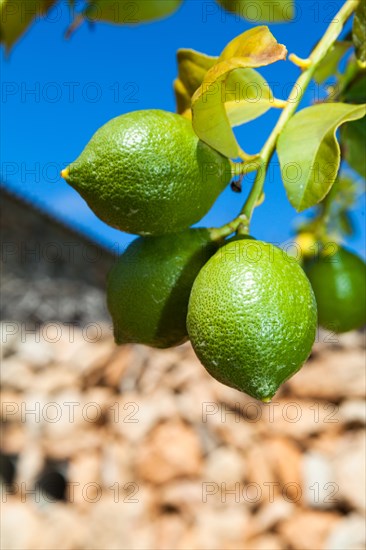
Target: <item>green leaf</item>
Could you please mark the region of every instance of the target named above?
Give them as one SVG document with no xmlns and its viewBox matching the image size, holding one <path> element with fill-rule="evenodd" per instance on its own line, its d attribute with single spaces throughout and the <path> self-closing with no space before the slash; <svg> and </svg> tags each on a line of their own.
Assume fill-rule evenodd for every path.
<svg viewBox="0 0 366 550">
<path fill-rule="evenodd" d="M 262 26 L 250 29 L 229 43 L 220 56 L 219 61 L 206 73 L 202 83 L 192 97 L 192 106 L 193 126 L 200 139 L 227 157 L 235 158 L 239 155 L 240 149 L 231 127 L 248 121 L 261 115 L 271 107 L 273 96 L 267 83 L 253 68 L 267 65 L 286 57 L 287 50 L 283 45 L 279 45 L 267 27 Z"/>
<path fill-rule="evenodd" d="M 352 80 L 346 84 L 348 85 L 342 90 L 341 95 L 343 100 L 348 103 L 356 103 L 358 104 L 366 102 L 366 69 L 360 69 L 354 74 Z"/>
<path fill-rule="evenodd" d="M 358 120 L 344 124 L 341 129 L 340 134 L 340 141 L 344 160 L 348 163 L 350 167 L 354 170 L 361 176 L 366 179 L 366 160 L 365 156 L 366 146 L 366 119 L 363 118 Z M 366 70 L 361 68 L 355 63 L 357 69 L 351 72 L 352 77 L 342 91 L 341 97 L 344 101 L 357 104 L 366 103 Z"/>
<path fill-rule="evenodd" d="M 362 105 L 357 106 L 343 103 L 323 103 L 302 110 L 289 120 L 278 140 L 277 149 L 281 167 L 282 176 L 288 197 L 291 203 L 298 211 L 302 211 L 315 205 L 325 197 L 331 188 L 336 178 L 340 163 L 340 149 L 336 136 L 336 129 L 345 122 L 359 119 L 366 114 L 366 106 Z"/>
<path fill-rule="evenodd" d="M 252 22 L 272 22 L 289 21 L 293 19 L 295 9 L 294 0 L 217 0 L 223 8 L 244 18 Z"/>
<path fill-rule="evenodd" d="M 355 13 L 352 32 L 352 36 L 357 58 L 362 67 L 366 67 L 366 2 L 361 0 Z"/>
<path fill-rule="evenodd" d="M 55 4 L 57 0 L 0 0 L 0 40 L 8 52 L 23 34 L 33 21 L 43 15 Z"/>
<path fill-rule="evenodd" d="M 338 66 L 341 60 L 345 54 L 352 46 L 352 42 L 344 41 L 337 41 L 333 46 L 328 52 L 316 69 L 313 76 L 314 80 L 320 84 L 329 78 L 337 73 Z"/>
<path fill-rule="evenodd" d="M 174 88 L 176 96 L 178 113 L 183 114 L 191 108 L 191 98 L 194 93 L 201 84 L 208 70 L 215 64 L 218 59 L 217 57 L 211 57 L 199 52 L 189 49 L 181 49 L 177 51 L 178 73 L 178 77 L 174 83 Z"/>
<path fill-rule="evenodd" d="M 342 151 L 344 156 L 344 160 L 348 163 L 350 167 L 356 171 L 359 175 L 366 179 L 366 158 L 365 154 L 366 148 L 366 119 L 364 116 L 362 119 L 347 123 L 341 128 L 340 135 L 340 140 L 342 147 Z"/>
<path fill-rule="evenodd" d="M 182 2 L 182 0 L 97 0 L 89 0 L 89 4 L 84 11 L 84 17 L 91 21 L 103 21 L 118 24 L 137 24 L 169 16 L 178 9 Z"/>
</svg>

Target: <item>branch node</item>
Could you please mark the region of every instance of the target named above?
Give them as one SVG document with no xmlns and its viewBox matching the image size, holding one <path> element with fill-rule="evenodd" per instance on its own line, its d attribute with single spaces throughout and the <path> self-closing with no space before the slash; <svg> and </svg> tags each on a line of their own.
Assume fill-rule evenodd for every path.
<svg viewBox="0 0 366 550">
<path fill-rule="evenodd" d="M 311 65 L 312 63 L 312 59 L 310 58 L 304 59 L 297 56 L 297 55 L 293 53 L 288 56 L 289 60 L 294 64 L 303 70 L 304 70 L 308 69 Z"/>
</svg>

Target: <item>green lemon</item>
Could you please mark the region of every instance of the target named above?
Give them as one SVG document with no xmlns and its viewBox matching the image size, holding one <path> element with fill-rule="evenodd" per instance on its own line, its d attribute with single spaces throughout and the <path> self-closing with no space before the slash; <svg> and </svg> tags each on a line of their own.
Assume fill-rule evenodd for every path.
<svg viewBox="0 0 366 550">
<path fill-rule="evenodd" d="M 366 322 L 366 265 L 363 260 L 343 247 L 338 247 L 335 253 L 325 255 L 321 254 L 312 260 L 305 262 L 304 268 L 313 287 L 318 307 L 319 325 L 338 333 L 345 332 L 362 327 Z"/>
<path fill-rule="evenodd" d="M 192 285 L 197 274 L 205 263 L 217 249 L 217 245 L 211 241 L 210 232 L 206 229 L 191 229 L 180 233 L 154 237 L 139 237 L 132 242 L 111 270 L 107 286 L 107 302 L 113 320 L 115 339 L 118 344 L 133 342 L 145 344 L 153 347 L 164 348 L 181 344 L 187 340 L 186 318 L 189 297 Z"/>
<path fill-rule="evenodd" d="M 119 24 L 135 24 L 165 17 L 177 10 L 183 0 L 134 0 L 132 3 L 131 0 L 89 0 L 89 3 L 84 13 L 85 17 L 93 21 L 104 21 Z"/>
<path fill-rule="evenodd" d="M 249 240 L 237 240 L 229 243 L 220 249 L 203 267 L 193 285 L 189 303 L 187 322 L 188 332 L 195 352 L 209 373 L 218 380 L 265 402 L 269 401 L 282 383 L 298 371 L 308 356 L 315 338 L 317 317 L 315 299 L 310 283 L 298 263 L 277 247 L 261 241 Z"/>
<path fill-rule="evenodd" d="M 78 159 L 62 172 L 62 176 L 75 188 L 99 217 L 108 224 L 126 232 L 143 235 L 157 235 L 180 231 L 199 221 L 208 211 L 231 179 L 230 161 L 199 140 L 194 132 L 190 121 L 179 115 L 158 110 L 146 110 L 125 114 L 110 121 L 97 131 Z"/>
</svg>

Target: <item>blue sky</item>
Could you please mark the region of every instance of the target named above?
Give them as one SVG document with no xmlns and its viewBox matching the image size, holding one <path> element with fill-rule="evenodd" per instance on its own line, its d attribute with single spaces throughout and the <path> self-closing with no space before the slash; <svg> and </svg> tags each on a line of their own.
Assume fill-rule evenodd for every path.
<svg viewBox="0 0 366 550">
<path fill-rule="evenodd" d="M 65 2 L 52 10 L 46 20 L 39 20 L 16 45 L 9 58 L 1 57 L 2 89 L 2 137 L 1 158 L 3 179 L 7 185 L 107 246 L 125 246 L 133 237 L 110 228 L 94 216 L 82 199 L 59 176 L 59 171 L 76 158 L 97 129 L 111 118 L 133 110 L 155 108 L 175 111 L 172 82 L 176 76 L 176 50 L 184 46 L 216 56 L 232 38 L 250 28 L 253 24 L 223 11 L 210 0 L 185 0 L 181 8 L 171 17 L 161 21 L 136 27 L 98 24 L 91 29 L 85 24 L 67 42 L 62 36 L 70 21 Z M 305 57 L 322 34 L 342 2 L 298 1 L 296 19 L 293 23 L 269 25 L 278 42 L 284 43 L 290 51 Z M 288 202 L 280 178 L 277 160 L 275 156 L 272 169 L 265 186 L 266 201 L 254 214 L 252 233 L 258 238 L 279 243 L 289 238 L 296 214 Z M 261 118 L 238 129 L 237 136 L 244 149 L 253 153 L 259 150 L 279 114 L 274 108 Z M 237 214 L 245 197 L 228 189 L 199 225 L 221 225 Z M 272 85 L 276 96 L 285 99 L 299 71 L 289 62 L 280 62 L 264 69 L 262 73 Z M 365 255 L 365 205 L 364 200 L 354 212 L 357 234 L 348 241 L 351 248 Z M 305 96 L 304 107 L 316 99 L 319 90 L 313 85 Z"/>
</svg>

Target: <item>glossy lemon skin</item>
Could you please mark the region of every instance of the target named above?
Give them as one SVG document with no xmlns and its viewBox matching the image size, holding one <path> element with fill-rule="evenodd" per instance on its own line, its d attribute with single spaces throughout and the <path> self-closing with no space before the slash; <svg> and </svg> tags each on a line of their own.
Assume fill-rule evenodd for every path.
<svg viewBox="0 0 366 550">
<path fill-rule="evenodd" d="M 198 222 L 208 211 L 231 179 L 231 162 L 198 139 L 189 120 L 176 114 L 158 110 L 134 111 L 111 120 L 96 132 L 78 159 L 63 172 L 66 181 L 78 191 L 98 217 L 110 225 L 128 233 L 143 235 L 158 235 L 181 231 Z"/>
<path fill-rule="evenodd" d="M 119 344 L 131 342 L 139 343 L 159 348 L 165 348 L 181 344 L 188 339 L 186 320 L 189 296 L 194 280 L 201 268 L 217 249 L 217 245 L 211 242 L 210 235 L 206 229 L 191 229 L 181 233 L 157 237 L 141 237 L 134 240 L 118 260 L 109 275 L 107 287 L 107 302 L 113 320 L 115 340 Z"/>
<path fill-rule="evenodd" d="M 244 239 L 227 243 L 203 267 L 194 283 L 190 297 L 187 320 L 188 331 L 194 350 L 209 373 L 219 381 L 264 401 L 270 400 L 282 383 L 298 371 L 309 355 L 315 338 L 317 319 L 315 298 L 310 283 L 299 264 L 278 248 L 262 241 Z"/>
</svg>

